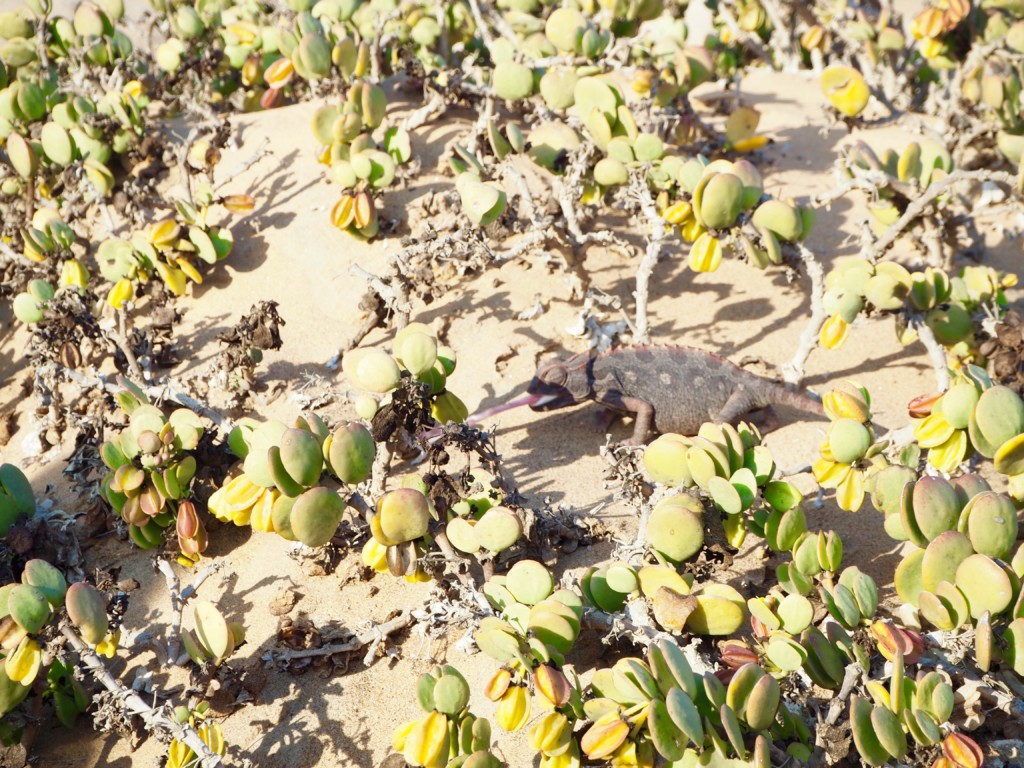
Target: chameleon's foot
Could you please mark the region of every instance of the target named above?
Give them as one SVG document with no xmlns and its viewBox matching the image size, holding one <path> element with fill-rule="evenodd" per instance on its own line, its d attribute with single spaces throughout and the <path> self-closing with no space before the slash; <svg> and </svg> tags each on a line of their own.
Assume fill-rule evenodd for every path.
<svg viewBox="0 0 1024 768">
<path fill-rule="evenodd" d="M 613 411 L 605 409 L 601 409 L 594 412 L 591 417 L 593 430 L 603 435 L 607 433 L 612 425 L 621 415 Z"/>
<path fill-rule="evenodd" d="M 754 423 L 762 434 L 766 434 L 775 430 L 781 426 L 781 422 L 775 410 L 770 406 L 768 406 L 752 413 Z"/>
</svg>

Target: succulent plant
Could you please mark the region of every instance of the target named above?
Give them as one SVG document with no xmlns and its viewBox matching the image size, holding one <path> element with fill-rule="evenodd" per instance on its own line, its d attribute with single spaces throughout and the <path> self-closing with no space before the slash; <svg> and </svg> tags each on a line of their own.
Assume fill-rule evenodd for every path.
<svg viewBox="0 0 1024 768">
<path fill-rule="evenodd" d="M 441 424 L 463 421 L 469 415 L 466 406 L 455 394 L 447 389 L 447 378 L 455 371 L 456 359 L 454 351 L 439 344 L 430 331 L 429 327 L 421 323 L 410 323 L 395 335 L 392 355 L 381 349 L 354 349 L 342 358 L 342 369 L 357 388 L 380 395 L 389 395 L 405 383 L 417 382 L 426 385 L 422 394 L 434 420 Z M 381 404 L 377 401 L 365 404 L 363 418 L 372 418 Z M 415 375 L 406 365 L 423 372 Z M 398 355 L 404 355 L 408 360 L 401 359 Z"/>
<path fill-rule="evenodd" d="M 54 659 L 45 657 L 43 651 L 43 634 L 60 620 L 61 608 L 66 608 L 68 617 L 85 641 L 103 655 L 112 655 L 120 633 L 109 631 L 106 596 L 85 582 L 77 582 L 68 587 L 63 574 L 51 564 L 41 559 L 31 559 L 25 563 L 20 582 L 9 584 L 0 589 L 0 651 L 3 655 L 3 663 L 0 667 L 0 717 L 7 715 L 27 697 L 40 674 L 60 696 L 61 720 L 72 720 L 83 708 L 84 691 L 72 684 L 57 685 L 66 676 L 66 670 Z"/>
<path fill-rule="evenodd" d="M 881 471 L 886 464 L 880 454 L 887 444 L 876 441 L 870 422 L 870 396 L 866 389 L 853 383 L 844 383 L 827 394 L 824 399 L 825 411 L 831 422 L 827 438 L 820 448 L 820 458 L 813 464 L 813 473 L 822 488 L 836 488 L 836 500 L 840 508 L 849 511 L 859 510 L 866 495 L 868 471 Z"/>
<path fill-rule="evenodd" d="M 226 746 L 220 724 L 208 716 L 210 708 L 208 702 L 202 702 L 191 708 L 183 706 L 176 707 L 174 711 L 175 719 L 181 723 L 186 723 L 197 732 L 200 739 L 216 755 L 225 755 Z M 168 768 L 186 768 L 196 762 L 198 755 L 185 743 L 176 739 L 172 739 L 168 746 L 167 763 Z"/>
<path fill-rule="evenodd" d="M 931 266 L 922 271 L 911 272 L 896 262 L 884 261 L 874 264 L 861 257 L 841 257 L 826 276 L 824 306 L 830 316 L 821 328 L 818 341 L 827 349 L 838 349 L 849 335 L 850 326 L 863 311 L 897 313 L 897 338 L 904 344 L 912 343 L 918 336 L 915 326 L 923 322 L 939 342 L 958 358 L 965 358 L 974 353 L 976 326 L 975 315 L 985 307 L 990 312 L 998 312 L 1005 303 L 1004 288 L 1016 279 L 1012 276 L 1003 275 L 990 267 L 973 266 L 965 268 L 960 275 L 953 276 Z M 916 148 L 914 173 L 926 179 L 939 176 L 945 172 L 939 148 L 926 154 L 917 144 Z M 887 202 L 884 210 L 878 202 L 872 209 L 886 227 L 898 218 L 902 211 L 895 203 Z M 892 178 L 896 183 L 903 159 L 887 156 L 887 161 L 892 167 Z M 878 173 L 883 163 L 872 155 L 870 163 L 865 160 L 864 165 Z M 899 207 L 907 205 L 903 200 L 898 200 Z"/>
<path fill-rule="evenodd" d="M 210 208 L 216 204 L 239 209 L 249 208 L 249 203 L 241 204 L 214 197 L 212 188 L 207 184 L 194 195 L 192 202 L 181 200 L 176 203 L 177 217 L 152 224 L 146 230 L 133 233 L 130 239 L 114 238 L 106 240 L 99 245 L 96 254 L 102 276 L 113 284 L 107 296 L 108 303 L 116 309 L 135 298 L 136 284 L 158 277 L 173 295 L 183 296 L 190 282 L 201 284 L 204 278 L 197 267 L 198 261 L 213 265 L 227 258 L 233 249 L 233 234 L 227 226 L 212 226 L 208 222 Z"/>
<path fill-rule="evenodd" d="M 5 463 L 0 465 L 0 537 L 5 536 L 12 525 L 20 516 L 30 517 L 34 515 L 36 510 L 36 502 L 34 493 L 29 481 L 20 468 L 13 464 Z"/>
<path fill-rule="evenodd" d="M 487 509 L 478 518 L 471 515 L 469 517 L 455 516 L 450 519 L 446 527 L 446 535 L 453 546 L 458 550 L 467 554 L 483 553 L 491 557 L 513 546 L 520 538 L 523 532 L 522 523 L 516 513 L 506 507 L 496 506 Z"/>
<path fill-rule="evenodd" d="M 759 444 L 760 436 L 754 427 L 742 422 L 736 428 L 728 424 L 717 425 L 708 423 L 701 426 L 697 436 L 691 438 L 669 433 L 661 435 L 646 448 L 643 458 L 644 466 L 652 480 L 674 487 L 696 488 L 711 501 L 722 516 L 727 536 L 731 544 L 739 547 L 749 528 L 760 534 L 772 510 L 783 513 L 800 504 L 802 496 L 792 484 L 774 479 L 776 467 L 769 451 Z M 691 516 L 700 510 L 684 496 L 666 498 L 651 515 L 654 525 L 648 524 L 648 543 L 660 557 L 670 561 L 692 549 L 693 555 L 703 543 L 703 524 L 673 507 L 688 508 Z"/>
<path fill-rule="evenodd" d="M 408 133 L 401 127 L 393 127 L 387 130 L 380 145 L 370 135 L 382 124 L 387 104 L 386 94 L 380 85 L 357 79 L 349 85 L 346 101 L 338 105 L 326 104 L 314 113 L 312 124 L 313 133 L 323 148 L 319 160 L 329 167 L 330 177 L 343 188 L 344 192 L 330 213 L 333 226 L 361 239 L 371 239 L 379 232 L 380 222 L 373 195 L 394 184 L 398 166 L 411 160 L 411 147 Z"/>
<path fill-rule="evenodd" d="M 832 106 L 846 117 L 851 118 L 857 117 L 866 107 L 870 98 L 870 90 L 861 73 L 852 67 L 832 66 L 823 71 L 821 77 L 821 83 L 822 89 Z"/>
<path fill-rule="evenodd" d="M 450 766 L 474 768 L 499 768 L 504 764 L 490 752 L 490 721 L 474 716 L 468 709 L 470 689 L 466 680 L 456 668 L 446 664 L 420 676 L 417 685 L 417 695 L 420 705 L 427 714 L 423 718 L 406 723 L 395 730 L 392 741 L 393 748 L 402 754 L 407 764 L 413 766 Z"/>
<path fill-rule="evenodd" d="M 181 636 L 185 650 L 191 660 L 200 666 L 209 663 L 219 665 L 240 645 L 245 642 L 245 631 L 241 624 L 233 622 L 229 623 L 212 603 L 205 601 L 195 603 L 193 614 L 194 628 L 183 630 Z"/>
<path fill-rule="evenodd" d="M 204 431 L 203 423 L 191 410 L 181 408 L 168 415 L 151 403 L 143 391 L 127 380 L 121 380 L 126 389 L 117 394 L 118 403 L 128 419 L 128 425 L 115 440 L 104 443 L 100 449 L 100 456 L 109 471 L 102 481 L 100 491 L 103 498 L 128 526 L 130 538 L 143 549 L 155 548 L 163 541 L 163 532 L 181 515 L 185 542 L 189 542 L 182 552 L 191 559 L 198 558 L 205 546 L 205 533 L 202 522 L 188 506 L 183 512 L 179 506 L 189 498 L 198 463 L 191 452 L 195 450 Z"/>
<path fill-rule="evenodd" d="M 840 575 L 838 583 L 831 589 L 821 588 L 820 596 L 830 615 L 847 630 L 853 630 L 862 624 L 870 624 L 878 607 L 879 598 L 877 585 L 869 575 L 852 566 L 845 569 Z"/>
<path fill-rule="evenodd" d="M 608 759 L 621 760 L 633 758 L 653 762 L 655 755 L 670 761 L 693 759 L 702 754 L 722 760 L 734 754 L 742 761 L 752 758 L 745 737 L 746 733 L 774 728 L 781 698 L 781 689 L 777 681 L 755 663 L 740 665 L 726 686 L 711 674 L 696 675 L 679 647 L 669 640 L 659 640 L 648 647 L 646 660 L 626 657 L 610 668 L 598 670 L 593 679 L 589 697 L 583 702 L 583 709 L 591 725 L 580 740 L 580 750 L 592 760 Z M 763 736 L 755 740 L 754 752 L 760 766 L 768 746 Z"/>
</svg>

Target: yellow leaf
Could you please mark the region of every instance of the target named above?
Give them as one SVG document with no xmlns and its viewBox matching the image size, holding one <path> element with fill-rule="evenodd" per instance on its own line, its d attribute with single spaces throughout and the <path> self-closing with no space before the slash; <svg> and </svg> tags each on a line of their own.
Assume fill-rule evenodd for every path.
<svg viewBox="0 0 1024 768">
<path fill-rule="evenodd" d="M 128 301 L 134 297 L 134 288 L 132 283 L 126 278 L 121 278 L 111 289 L 108 295 L 107 300 L 111 307 L 115 309 L 121 309 L 126 301 Z"/>
<path fill-rule="evenodd" d="M 9 653 L 5 659 L 5 671 L 10 680 L 29 687 L 35 679 L 39 671 L 42 659 L 42 652 L 39 643 L 33 638 L 29 636 L 24 636 L 14 651 Z"/>
<path fill-rule="evenodd" d="M 531 710 L 529 693 L 525 687 L 516 685 L 508 688 L 500 700 L 496 709 L 495 718 L 500 727 L 507 731 L 516 731 L 524 727 L 530 716 Z"/>
<path fill-rule="evenodd" d="M 392 747 L 395 752 L 403 752 L 406 741 L 409 734 L 416 725 L 418 721 L 414 720 L 406 723 L 396 728 L 392 735 Z"/>
<path fill-rule="evenodd" d="M 437 711 L 433 711 L 420 720 L 416 722 L 407 735 L 403 750 L 403 755 L 408 763 L 413 766 L 444 766 L 447 761 L 449 746 L 449 737 L 448 722 L 446 716 Z"/>
<path fill-rule="evenodd" d="M 177 296 L 184 295 L 187 285 L 186 277 L 184 272 L 177 268 L 168 266 L 162 262 L 156 262 L 156 269 L 168 289 Z"/>
<path fill-rule="evenodd" d="M 364 545 L 362 549 L 362 559 L 365 565 L 377 572 L 384 572 L 388 570 L 388 566 L 386 560 L 387 548 L 371 536 Z"/>
<path fill-rule="evenodd" d="M 737 152 L 744 153 L 758 150 L 768 145 L 769 141 L 768 137 L 764 135 L 760 135 L 737 141 L 732 145 L 732 149 Z"/>
<path fill-rule="evenodd" d="M 824 488 L 836 488 L 845 478 L 847 473 L 852 470 L 850 464 L 843 464 L 825 459 L 820 459 L 812 465 L 812 471 L 820 486 Z"/>
<path fill-rule="evenodd" d="M 201 284 L 203 281 L 202 275 L 198 271 L 194 265 L 187 258 L 179 258 L 175 260 L 178 267 L 187 277 L 197 284 Z"/>
<path fill-rule="evenodd" d="M 192 763 L 197 755 L 184 743 L 174 739 L 170 744 L 168 750 L 168 756 L 166 768 L 184 768 Z"/>
<path fill-rule="evenodd" d="M 69 259 L 63 263 L 61 271 L 60 282 L 60 286 L 65 287 L 73 287 L 81 289 L 85 288 L 88 282 L 89 275 L 88 271 L 78 259 Z"/>
<path fill-rule="evenodd" d="M 930 449 L 927 457 L 928 463 L 941 472 L 949 473 L 956 469 L 965 459 L 968 446 L 967 436 L 965 430 L 953 430 L 948 439 L 940 445 Z"/>
<path fill-rule="evenodd" d="M 931 414 L 916 424 L 914 430 L 914 437 L 922 448 L 936 448 L 947 443 L 955 431 L 939 410 L 934 410 Z"/>
<path fill-rule="evenodd" d="M 669 224 L 676 225 L 681 225 L 692 217 L 692 205 L 686 201 L 677 201 L 663 211 L 663 217 Z"/>
<path fill-rule="evenodd" d="M 691 245 L 689 257 L 689 267 L 698 272 L 713 272 L 719 268 L 722 258 L 722 248 L 720 240 L 705 232 Z"/>
<path fill-rule="evenodd" d="M 866 106 L 870 96 L 870 91 L 861 73 L 854 68 L 842 66 L 830 66 L 821 74 L 821 83 L 823 91 L 834 108 L 849 117 L 856 117 Z"/>
<path fill-rule="evenodd" d="M 119 645 L 120 637 L 120 630 L 108 634 L 107 637 L 96 646 L 96 653 L 107 658 L 113 658 Z"/>
<path fill-rule="evenodd" d="M 864 499 L 865 491 L 864 475 L 862 471 L 853 470 L 847 473 L 836 489 L 836 499 L 840 508 L 846 511 L 859 511 Z"/>
<path fill-rule="evenodd" d="M 583 736 L 580 743 L 581 749 L 592 760 L 600 760 L 611 756 L 625 741 L 630 731 L 630 725 L 615 710 L 599 718 Z"/>
<path fill-rule="evenodd" d="M 157 250 L 162 251 L 173 246 L 178 239 L 180 232 L 180 225 L 172 219 L 168 219 L 163 221 L 155 223 L 150 227 L 148 234 L 149 241 Z"/>
<path fill-rule="evenodd" d="M 844 343 L 848 335 L 849 329 L 849 324 L 839 315 L 833 315 L 823 325 L 820 332 L 820 343 L 824 348 L 832 350 L 837 349 Z"/>
<path fill-rule="evenodd" d="M 265 489 L 252 483 L 246 475 L 242 474 L 232 480 L 222 489 L 225 493 L 224 503 L 228 512 L 233 513 L 244 510 L 251 509 L 257 502 Z"/>
<path fill-rule="evenodd" d="M 214 752 L 219 755 L 225 754 L 225 744 L 221 727 L 217 722 L 206 721 L 200 725 L 197 729 L 198 734 L 203 741 Z"/>
<path fill-rule="evenodd" d="M 249 524 L 255 530 L 263 532 L 273 532 L 274 530 L 271 513 L 275 502 L 277 498 L 277 492 L 273 489 L 267 489 L 252 507 Z"/>
<path fill-rule="evenodd" d="M 753 138 L 760 121 L 760 112 L 752 107 L 739 107 L 730 114 L 725 123 L 725 131 L 727 142 L 734 147 L 741 142 Z"/>
</svg>

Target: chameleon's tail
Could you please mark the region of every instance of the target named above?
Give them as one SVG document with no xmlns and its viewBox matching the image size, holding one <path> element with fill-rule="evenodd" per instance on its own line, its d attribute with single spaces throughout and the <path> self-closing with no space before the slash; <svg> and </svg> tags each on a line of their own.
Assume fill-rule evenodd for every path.
<svg viewBox="0 0 1024 768">
<path fill-rule="evenodd" d="M 774 400 L 777 404 L 821 416 L 826 415 L 820 398 L 812 392 L 793 389 L 783 384 L 777 384 Z"/>
</svg>

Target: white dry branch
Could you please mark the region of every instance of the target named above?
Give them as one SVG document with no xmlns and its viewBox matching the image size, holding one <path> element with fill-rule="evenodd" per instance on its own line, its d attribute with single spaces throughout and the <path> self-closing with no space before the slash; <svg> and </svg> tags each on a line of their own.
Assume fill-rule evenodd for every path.
<svg viewBox="0 0 1024 768">
<path fill-rule="evenodd" d="M 636 344 L 649 344 L 651 340 L 648 310 L 650 280 L 661 252 L 663 242 L 667 234 L 666 222 L 658 212 L 646 180 L 646 168 L 632 173 L 629 192 L 638 200 L 643 217 L 650 228 L 647 245 L 636 275 L 636 288 L 634 295 L 636 306 L 636 316 L 634 328 Z"/>
<path fill-rule="evenodd" d="M 789 384 L 799 385 L 804 378 L 806 361 L 811 353 L 818 345 L 820 332 L 827 318 L 827 314 L 824 307 L 825 275 L 823 266 L 814 253 L 802 244 L 797 244 L 797 254 L 811 282 L 810 298 L 811 302 L 811 315 L 800 337 L 800 341 L 792 359 L 782 367 L 784 381 Z"/>
<path fill-rule="evenodd" d="M 942 392 L 949 388 L 950 376 L 945 350 L 935 337 L 934 333 L 921 316 L 916 315 L 911 318 L 910 327 L 917 333 L 918 337 L 927 350 L 936 378 L 938 390 Z"/>
<path fill-rule="evenodd" d="M 931 183 L 918 197 L 911 201 L 900 218 L 889 227 L 878 240 L 863 249 L 862 255 L 873 262 L 878 260 L 896 241 L 901 234 L 941 196 L 957 184 L 968 181 L 981 182 L 993 182 L 1006 184 L 1016 191 L 1018 183 L 1018 175 L 1009 172 L 986 169 L 970 170 L 958 169 L 939 180 Z"/>
<path fill-rule="evenodd" d="M 73 629 L 66 623 L 61 626 L 61 633 L 78 654 L 82 661 L 100 683 L 119 700 L 128 712 L 140 716 L 148 731 L 155 734 L 168 733 L 174 738 L 188 746 L 196 755 L 195 768 L 216 768 L 223 765 L 221 756 L 212 751 L 195 730 L 185 724 L 180 723 L 167 713 L 166 707 L 152 707 L 143 700 L 139 694 L 127 688 L 112 675 L 95 652 L 89 648 Z"/>
<path fill-rule="evenodd" d="M 395 617 L 381 624 L 376 624 L 361 632 L 353 634 L 352 638 L 343 642 L 327 644 L 318 648 L 300 649 L 288 649 L 276 651 L 268 651 L 263 657 L 264 661 L 286 663 L 294 660 L 319 657 L 355 651 L 364 647 L 368 649 L 363 659 L 364 666 L 370 666 L 380 644 L 392 634 L 408 627 L 413 623 L 414 619 L 411 611 L 405 610 Z"/>
<path fill-rule="evenodd" d="M 141 388 L 148 398 L 157 402 L 168 401 L 178 404 L 209 420 L 222 430 L 229 431 L 235 426 L 232 421 L 214 409 L 180 390 L 172 379 L 167 379 L 164 383 Z M 111 394 L 116 394 L 124 389 L 113 377 L 95 372 L 90 376 L 73 369 L 58 365 L 58 370 L 69 379 L 85 386 L 99 388 Z"/>
</svg>

